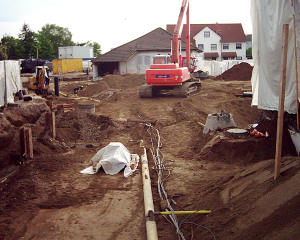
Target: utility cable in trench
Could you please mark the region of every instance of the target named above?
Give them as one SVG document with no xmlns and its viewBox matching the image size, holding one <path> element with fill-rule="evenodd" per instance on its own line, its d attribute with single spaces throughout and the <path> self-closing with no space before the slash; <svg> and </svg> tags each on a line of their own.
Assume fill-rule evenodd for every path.
<svg viewBox="0 0 300 240">
<path fill-rule="evenodd" d="M 192 211 L 179 225 L 176 213 L 172 207 L 168 198 L 168 196 L 163 184 L 164 179 L 163 178 L 163 174 L 165 170 L 169 171 L 167 178 L 168 178 L 170 174 L 170 170 L 166 169 L 164 165 L 165 159 L 164 161 L 164 156 L 160 149 L 162 145 L 160 137 L 159 131 L 150 124 L 146 124 L 147 128 L 147 132 L 149 133 L 151 141 L 151 149 L 150 149 L 154 163 L 154 169 L 156 170 L 158 178 L 158 193 L 161 200 L 165 200 L 169 208 L 164 210 L 170 213 L 166 214 L 162 214 L 168 222 L 172 224 L 176 228 L 176 232 L 179 240 L 185 240 L 184 236 L 180 229 L 184 224 L 192 224 L 205 229 L 209 231 L 212 235 L 215 240 L 216 238 L 212 231 L 205 227 L 201 225 L 191 222 L 184 222 L 187 218 L 196 213 L 210 213 L 210 211 Z M 170 219 L 168 219 L 166 215 L 168 215 Z"/>
</svg>

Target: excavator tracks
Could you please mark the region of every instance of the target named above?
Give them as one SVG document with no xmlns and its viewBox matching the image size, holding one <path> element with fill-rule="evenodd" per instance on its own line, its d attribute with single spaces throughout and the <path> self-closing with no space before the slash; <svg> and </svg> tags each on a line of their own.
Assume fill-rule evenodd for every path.
<svg viewBox="0 0 300 240">
<path fill-rule="evenodd" d="M 140 87 L 139 92 L 139 96 L 142 98 L 151 98 L 157 96 L 168 95 L 172 95 L 175 97 L 183 98 L 187 98 L 188 96 L 193 95 L 201 91 L 201 82 L 199 81 L 190 81 L 188 82 L 184 82 L 182 85 L 178 86 L 153 86 L 145 84 Z"/>
<path fill-rule="evenodd" d="M 198 82 L 186 82 L 184 83 L 180 86 L 175 86 L 174 89 L 174 97 L 177 97 L 186 98 L 190 95 L 192 95 L 196 93 L 200 92 L 201 88 L 201 84 L 200 81 Z"/>
</svg>

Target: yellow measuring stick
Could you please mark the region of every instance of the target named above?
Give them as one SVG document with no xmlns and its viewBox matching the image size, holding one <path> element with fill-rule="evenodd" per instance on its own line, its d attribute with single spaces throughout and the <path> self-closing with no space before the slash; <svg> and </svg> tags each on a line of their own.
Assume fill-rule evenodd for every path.
<svg viewBox="0 0 300 240">
<path fill-rule="evenodd" d="M 211 210 L 201 210 L 197 211 L 174 211 L 174 214 L 179 215 L 197 214 L 207 214 L 211 213 Z M 169 212 L 167 211 L 165 212 L 160 212 L 158 213 L 160 215 L 172 215 L 172 213 L 170 210 Z M 157 213 L 155 212 L 156 215 Z"/>
</svg>

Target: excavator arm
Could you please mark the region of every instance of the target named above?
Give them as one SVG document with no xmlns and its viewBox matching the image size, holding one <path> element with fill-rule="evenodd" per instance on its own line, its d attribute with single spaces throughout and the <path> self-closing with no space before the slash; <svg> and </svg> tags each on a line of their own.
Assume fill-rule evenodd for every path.
<svg viewBox="0 0 300 240">
<path fill-rule="evenodd" d="M 172 40 L 172 49 L 171 62 L 174 63 L 179 63 L 181 62 L 180 47 L 180 43 L 183 25 L 183 19 L 185 14 L 186 16 L 186 52 L 187 62 L 189 62 L 190 56 L 190 33 L 189 12 L 189 0 L 183 0 L 180 10 L 180 11 L 177 23 L 174 30 Z"/>
</svg>

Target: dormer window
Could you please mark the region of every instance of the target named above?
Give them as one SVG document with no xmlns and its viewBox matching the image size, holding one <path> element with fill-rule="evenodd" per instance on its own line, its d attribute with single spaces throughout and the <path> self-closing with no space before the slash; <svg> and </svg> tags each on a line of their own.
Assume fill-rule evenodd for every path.
<svg viewBox="0 0 300 240">
<path fill-rule="evenodd" d="M 210 31 L 204 31 L 204 37 L 210 37 Z"/>
</svg>

